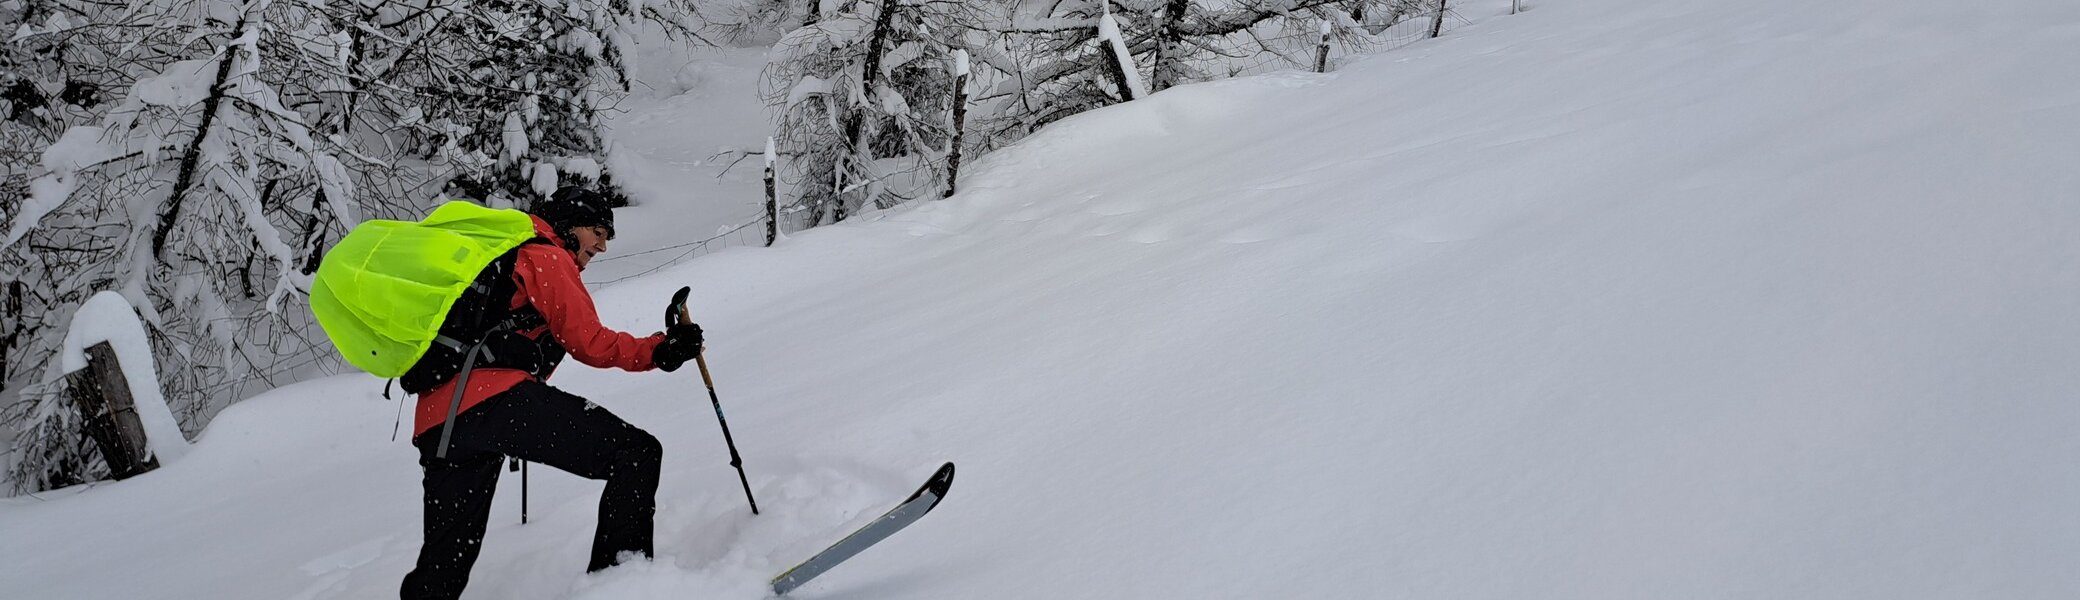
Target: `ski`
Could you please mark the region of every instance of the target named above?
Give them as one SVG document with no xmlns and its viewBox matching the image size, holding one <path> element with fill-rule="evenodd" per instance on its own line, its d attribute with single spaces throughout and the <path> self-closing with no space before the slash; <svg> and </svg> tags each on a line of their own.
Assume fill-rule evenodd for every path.
<svg viewBox="0 0 2080 600">
<path fill-rule="evenodd" d="M 954 464 L 950 462 L 944 465 L 915 493 L 896 507 L 800 564 L 774 577 L 771 581 L 771 588 L 774 594 L 783 595 L 911 524 L 935 507 L 945 496 L 954 474 Z"/>
</svg>

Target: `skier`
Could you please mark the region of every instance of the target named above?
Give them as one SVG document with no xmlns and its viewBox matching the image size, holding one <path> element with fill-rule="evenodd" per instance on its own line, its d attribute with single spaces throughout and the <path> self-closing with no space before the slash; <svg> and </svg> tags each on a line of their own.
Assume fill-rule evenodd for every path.
<svg viewBox="0 0 2080 600">
<path fill-rule="evenodd" d="M 603 194 L 577 187 L 564 187 L 530 209 L 538 239 L 513 250 L 510 301 L 492 296 L 484 322 L 512 324 L 512 334 L 492 334 L 485 343 L 490 359 L 463 363 L 467 373 L 439 373 L 441 384 L 418 393 L 413 441 L 423 470 L 423 543 L 415 569 L 404 578 L 400 596 L 406 600 L 459 598 L 480 550 L 500 469 L 506 456 L 544 464 L 587 478 L 605 480 L 588 571 L 600 571 L 626 560 L 650 558 L 662 448 L 655 437 L 582 398 L 544 383 L 566 352 L 589 366 L 637 371 L 676 369 L 699 354 L 703 343 L 701 328 L 690 323 L 670 326 L 666 332 L 640 338 L 604 327 L 578 274 L 614 237 L 613 215 Z M 443 435 L 458 384 L 465 386 L 447 435 Z"/>
</svg>

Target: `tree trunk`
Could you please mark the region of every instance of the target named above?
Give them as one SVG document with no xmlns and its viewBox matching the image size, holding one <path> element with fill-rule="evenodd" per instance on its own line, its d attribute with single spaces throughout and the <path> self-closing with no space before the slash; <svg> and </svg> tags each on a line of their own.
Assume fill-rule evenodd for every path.
<svg viewBox="0 0 2080 600">
<path fill-rule="evenodd" d="M 894 13 L 900 7 L 899 0 L 883 0 L 869 44 L 866 60 L 863 66 L 861 86 L 864 98 L 871 104 L 879 97 L 874 88 L 878 82 L 879 71 Z M 850 160 L 842 160 L 838 166 L 841 174 L 847 167 L 872 163 L 870 153 L 863 138 L 864 110 L 853 108 L 847 111 L 845 122 L 845 133 Z M 834 221 L 842 221 L 847 217 L 843 188 L 849 183 L 840 179 Z"/>
<path fill-rule="evenodd" d="M 306 221 L 306 234 L 305 245 L 308 249 L 308 254 L 300 271 L 303 275 L 313 275 L 318 268 L 324 251 L 325 239 L 324 232 L 320 229 L 322 222 L 319 212 L 326 204 L 326 194 L 324 187 L 320 184 L 314 196 L 310 217 Z M 269 192 L 278 180 L 269 182 Z"/>
<path fill-rule="evenodd" d="M 154 256 L 164 263 L 164 245 L 166 238 L 176 223 L 188 191 L 194 180 L 200 155 L 212 126 L 218 109 L 227 94 L 226 83 L 238 50 L 226 47 L 218 68 L 209 96 L 204 100 L 202 115 L 193 140 L 181 158 L 176 180 L 165 210 L 161 212 L 152 240 Z M 241 39 L 247 28 L 246 16 L 242 16 L 227 40 Z"/>
<path fill-rule="evenodd" d="M 8 314 L 14 317 L 12 329 L 4 338 L 0 338 L 0 389 L 5 389 L 10 364 L 9 359 L 12 349 L 28 326 L 23 322 L 24 308 L 23 296 L 25 292 L 25 284 L 17 280 L 8 284 L 8 296 L 5 306 Z"/>
<path fill-rule="evenodd" d="M 1181 83 L 1183 56 L 1183 21 L 1189 9 L 1189 0 L 1168 0 L 1165 6 L 1156 54 L 1152 68 L 1151 92 L 1158 92 Z"/>
</svg>

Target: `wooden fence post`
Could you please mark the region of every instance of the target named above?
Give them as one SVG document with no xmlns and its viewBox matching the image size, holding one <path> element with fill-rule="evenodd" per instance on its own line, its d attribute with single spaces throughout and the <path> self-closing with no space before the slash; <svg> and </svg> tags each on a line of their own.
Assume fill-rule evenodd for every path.
<svg viewBox="0 0 2080 600">
<path fill-rule="evenodd" d="M 1133 101 L 1144 95 L 1136 85 L 1136 79 L 1130 79 L 1130 75 L 1134 78 L 1138 78 L 1138 71 L 1130 73 L 1134 69 L 1132 53 L 1126 46 L 1116 22 L 1109 11 L 1110 2 L 1102 2 L 1104 12 L 1100 18 L 1098 42 L 1108 71 L 1121 97 L 1121 102 Z"/>
<path fill-rule="evenodd" d="M 136 409 L 132 394 L 112 346 L 107 341 L 87 347 L 88 367 L 67 376 L 70 392 L 83 417 L 86 433 L 95 441 L 109 465 L 115 479 L 120 480 L 155 469 L 159 466 L 157 458 L 149 455 L 145 431 Z"/>
<path fill-rule="evenodd" d="M 1445 17 L 1447 5 L 1447 0 L 1438 0 L 1436 12 L 1434 16 L 1429 36 L 1431 38 L 1436 38 L 1440 36 Z"/>
<path fill-rule="evenodd" d="M 1327 68 L 1330 49 L 1329 43 L 1333 25 L 1326 19 L 1321 19 L 1319 27 L 1319 38 L 1315 69 L 1316 73 L 1325 73 Z"/>
<path fill-rule="evenodd" d="M 776 153 L 775 149 L 776 143 L 773 137 L 769 136 L 767 142 L 765 152 L 764 182 L 766 197 L 767 226 L 765 246 L 770 247 L 776 242 L 778 231 L 778 219 L 775 170 Z"/>
<path fill-rule="evenodd" d="M 965 49 L 957 49 L 955 54 L 956 66 L 955 100 L 953 110 L 952 136 L 948 160 L 947 187 L 941 198 L 950 197 L 955 194 L 962 150 L 962 140 L 968 97 L 966 88 L 970 73 L 969 57 Z"/>
</svg>

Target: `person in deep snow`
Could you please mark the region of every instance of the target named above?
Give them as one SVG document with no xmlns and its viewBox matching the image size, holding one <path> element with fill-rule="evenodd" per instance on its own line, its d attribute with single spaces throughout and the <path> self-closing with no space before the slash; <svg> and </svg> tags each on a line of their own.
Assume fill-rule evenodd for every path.
<svg viewBox="0 0 2080 600">
<path fill-rule="evenodd" d="M 470 368 L 445 457 L 438 456 L 443 429 L 460 375 L 418 395 L 413 443 L 420 450 L 424 493 L 424 541 L 414 569 L 402 580 L 402 599 L 459 598 L 480 550 L 499 473 L 506 456 L 548 465 L 586 478 L 605 480 L 588 571 L 600 571 L 627 559 L 650 557 L 662 449 L 655 437 L 582 398 L 543 382 L 566 352 L 587 365 L 631 371 L 674 370 L 699 354 L 703 339 L 698 325 L 674 325 L 667 332 L 640 338 L 603 327 L 579 273 L 614 235 L 612 212 L 604 195 L 568 186 L 530 209 L 539 241 L 518 247 L 511 276 L 517 286 L 505 313 L 494 315 L 493 322 L 510 316 L 522 324 L 515 339 L 539 347 L 541 360 L 530 369 L 493 365 Z"/>
</svg>

